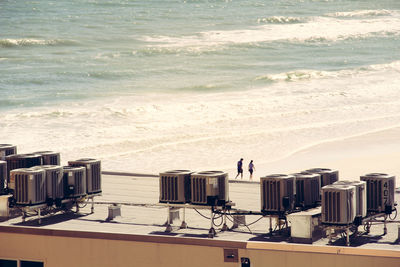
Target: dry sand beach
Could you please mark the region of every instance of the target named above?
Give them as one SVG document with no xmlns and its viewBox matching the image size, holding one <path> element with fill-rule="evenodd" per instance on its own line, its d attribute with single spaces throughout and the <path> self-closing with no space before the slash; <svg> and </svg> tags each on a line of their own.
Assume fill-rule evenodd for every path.
<svg viewBox="0 0 400 267">
<path fill-rule="evenodd" d="M 339 180 L 358 180 L 361 175 L 373 172 L 382 172 L 396 176 L 396 185 L 400 185 L 400 127 L 388 129 L 358 136 L 330 141 L 303 149 L 285 158 L 273 162 L 263 163 L 256 160 L 256 166 L 257 170 L 254 177 L 257 178 L 266 174 L 277 173 L 291 173 L 315 167 L 324 167 L 339 170 Z M 231 178 L 235 174 L 236 170 L 229 170 Z M 248 172 L 247 172 L 244 178 L 248 178 Z"/>
</svg>

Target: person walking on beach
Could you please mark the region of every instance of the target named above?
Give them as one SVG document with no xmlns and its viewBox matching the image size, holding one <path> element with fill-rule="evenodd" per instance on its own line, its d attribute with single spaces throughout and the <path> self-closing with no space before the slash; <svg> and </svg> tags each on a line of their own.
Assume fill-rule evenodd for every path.
<svg viewBox="0 0 400 267">
<path fill-rule="evenodd" d="M 248 169 L 250 173 L 250 180 L 252 180 L 253 171 L 255 170 L 255 167 L 252 159 L 249 164 Z"/>
<path fill-rule="evenodd" d="M 243 162 L 243 158 L 241 158 L 237 163 L 237 174 L 235 178 L 236 179 L 239 175 L 239 174 L 241 175 L 241 179 L 243 179 L 243 167 L 242 169 Z"/>
</svg>

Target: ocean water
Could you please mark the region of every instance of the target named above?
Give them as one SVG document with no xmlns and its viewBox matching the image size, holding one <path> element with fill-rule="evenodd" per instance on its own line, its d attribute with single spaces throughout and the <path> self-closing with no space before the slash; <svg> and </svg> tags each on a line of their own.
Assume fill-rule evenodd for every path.
<svg viewBox="0 0 400 267">
<path fill-rule="evenodd" d="M 258 164 L 272 162 L 317 144 L 400 126 L 400 2 L 396 0 L 267 0 L 230 1 L 213 0 L 135 0 L 73 0 L 43 1 L 2 0 L 0 4 L 0 143 L 16 144 L 20 153 L 42 150 L 52 150 L 61 152 L 63 162 L 83 157 L 100 158 L 106 170 L 152 173 L 178 168 L 197 170 L 218 169 L 234 171 L 237 158 L 253 159 Z"/>
</svg>

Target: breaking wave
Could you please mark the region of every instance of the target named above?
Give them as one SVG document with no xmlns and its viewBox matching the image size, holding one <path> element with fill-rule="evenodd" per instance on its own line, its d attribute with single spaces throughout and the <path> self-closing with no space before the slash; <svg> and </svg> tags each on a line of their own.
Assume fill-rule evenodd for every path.
<svg viewBox="0 0 400 267">
<path fill-rule="evenodd" d="M 260 18 L 256 21 L 260 24 L 286 24 L 301 23 L 307 21 L 305 18 L 290 17 L 278 16 L 272 16 L 274 17 Z"/>
<path fill-rule="evenodd" d="M 76 42 L 71 40 L 53 39 L 54 40 L 33 39 L 0 39 L 0 47 L 7 48 L 17 47 L 36 46 L 49 46 L 68 45 L 76 45 Z"/>
<path fill-rule="evenodd" d="M 393 12 L 388 10 L 383 10 L 385 9 L 381 10 L 359 10 L 347 12 L 340 12 L 330 13 L 326 14 L 326 16 L 333 17 L 343 17 L 347 18 L 358 17 L 367 17 L 384 16 L 393 15 Z"/>
<path fill-rule="evenodd" d="M 388 70 L 400 71 L 400 61 L 396 61 L 388 64 L 378 64 L 372 65 L 351 69 L 347 69 L 335 71 L 330 71 L 308 70 L 297 70 L 275 74 L 269 74 L 256 77 L 255 81 L 256 80 L 261 80 L 273 82 L 292 81 L 309 80 L 313 79 L 332 78 L 342 77 L 349 76 L 357 75 L 369 72 L 376 72 Z"/>
</svg>

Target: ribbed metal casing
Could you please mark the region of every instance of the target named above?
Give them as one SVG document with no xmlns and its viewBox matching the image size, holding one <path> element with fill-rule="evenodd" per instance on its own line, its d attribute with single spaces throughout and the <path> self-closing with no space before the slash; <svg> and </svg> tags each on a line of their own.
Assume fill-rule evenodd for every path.
<svg viewBox="0 0 400 267">
<path fill-rule="evenodd" d="M 15 169 L 24 168 L 29 168 L 35 166 L 42 165 L 42 159 L 41 155 L 35 154 L 16 154 L 12 155 L 6 156 L 7 167 L 8 175 L 8 181 L 9 179 L 10 171 Z"/>
<path fill-rule="evenodd" d="M 339 177 L 339 174 L 337 170 L 333 170 L 328 168 L 312 168 L 314 169 L 309 169 L 304 172 L 315 173 L 316 173 L 320 175 L 320 186 L 321 188 L 327 185 L 332 184 L 337 181 L 338 181 Z"/>
<path fill-rule="evenodd" d="M 367 212 L 384 212 L 387 205 L 393 209 L 394 205 L 395 185 L 395 176 L 391 176 L 387 174 L 381 173 L 371 173 L 360 177 L 360 181 L 365 181 L 367 184 Z"/>
<path fill-rule="evenodd" d="M 45 165 L 60 165 L 60 154 L 59 152 L 49 151 L 37 151 L 39 152 L 34 152 L 34 154 L 37 154 L 42 156 L 42 164 Z"/>
<path fill-rule="evenodd" d="M 82 158 L 84 159 L 80 159 L 73 161 L 69 161 L 68 164 L 70 166 L 76 166 L 74 167 L 82 166 L 86 168 L 86 179 L 87 193 L 90 194 L 101 193 L 102 191 L 101 180 L 101 161 L 96 159 L 86 158 Z"/>
<path fill-rule="evenodd" d="M 62 166 L 54 165 L 43 165 L 36 168 L 40 168 L 41 167 L 45 170 L 46 176 L 47 199 L 48 200 L 55 201 L 55 200 L 64 198 L 64 188 L 65 188 L 63 176 L 63 168 Z"/>
<path fill-rule="evenodd" d="M 364 181 L 354 181 L 342 180 L 334 183 L 332 184 L 335 185 L 350 185 L 355 186 L 356 190 L 355 192 L 356 206 L 356 216 L 366 217 L 367 213 L 367 189 L 366 182 Z"/>
<path fill-rule="evenodd" d="M 296 187 L 295 193 L 296 197 L 295 206 L 306 208 L 310 207 L 314 207 L 320 199 L 320 175 L 315 173 L 296 173 L 292 175 L 295 176 L 295 189 Z"/>
<path fill-rule="evenodd" d="M 63 166 L 63 176 L 65 188 L 64 189 L 64 197 L 80 197 L 86 195 L 86 168 L 82 166 L 76 166 L 78 167 L 70 166 Z"/>
<path fill-rule="evenodd" d="M 328 224 L 339 225 L 347 225 L 353 223 L 356 215 L 356 190 L 355 186 L 349 185 L 327 185 L 321 189 L 322 193 L 322 199 L 321 203 L 322 209 L 322 223 Z"/>
<path fill-rule="evenodd" d="M 223 204 L 227 202 L 229 202 L 229 180 L 228 173 L 226 173 L 222 171 L 206 171 L 213 173 L 213 175 L 217 176 L 218 178 L 218 189 L 219 191 L 218 196 L 218 200 L 219 204 Z"/>
<path fill-rule="evenodd" d="M 173 203 L 183 203 L 190 202 L 191 197 L 190 178 L 192 172 L 189 170 L 170 170 L 172 171 L 167 171 L 159 174 L 159 191 L 160 189 L 159 201 L 164 203 L 168 202 Z"/>
<path fill-rule="evenodd" d="M 225 202 L 225 198 L 227 197 L 225 190 L 229 190 L 225 183 L 223 181 L 227 178 L 227 174 L 223 172 L 217 171 L 204 171 L 202 172 L 196 172 L 191 174 L 191 200 L 192 204 L 212 205 L 223 204 L 217 202 Z M 224 186 L 226 188 L 220 188 Z"/>
<path fill-rule="evenodd" d="M 7 176 L 7 165 L 6 161 L 4 161 L 0 160 L 0 195 L 3 192 L 6 186 Z"/>
<path fill-rule="evenodd" d="M 269 213 L 281 213 L 285 211 L 290 211 L 294 209 L 294 186 L 295 178 L 293 175 L 277 174 L 273 174 L 260 178 L 261 200 L 261 211 Z"/>
<path fill-rule="evenodd" d="M 0 144 L 0 160 L 5 160 L 6 156 L 12 155 L 17 153 L 17 147 L 13 145 L 9 144 Z"/>
<path fill-rule="evenodd" d="M 35 205 L 45 203 L 46 199 L 45 171 L 42 169 L 25 168 L 21 169 L 15 169 L 11 171 L 10 184 L 13 186 L 15 203 L 19 205 Z"/>
</svg>

